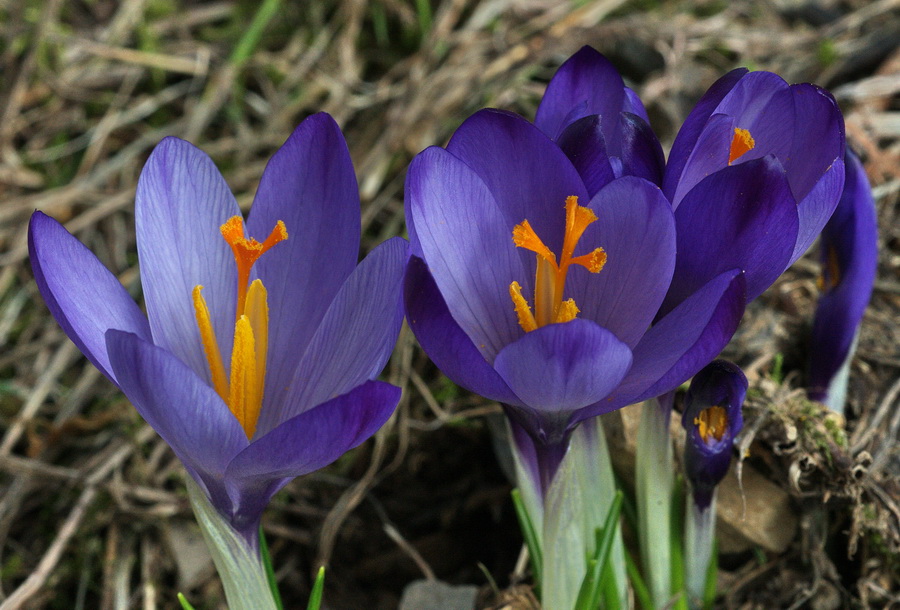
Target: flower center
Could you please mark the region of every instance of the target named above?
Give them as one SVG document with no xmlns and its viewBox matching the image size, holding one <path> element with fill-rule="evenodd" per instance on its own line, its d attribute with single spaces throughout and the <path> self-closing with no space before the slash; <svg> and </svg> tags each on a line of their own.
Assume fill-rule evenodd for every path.
<svg viewBox="0 0 900 610">
<path fill-rule="evenodd" d="M 710 437 L 714 438 L 716 442 L 721 441 L 727 427 L 728 422 L 726 410 L 720 406 L 711 406 L 700 413 L 693 421 L 694 425 L 698 427 L 699 434 L 706 444 L 710 444 L 713 442 Z"/>
<path fill-rule="evenodd" d="M 240 423 L 249 439 L 253 437 L 262 404 L 268 341 L 268 318 L 267 291 L 259 279 L 254 280 L 248 287 L 250 271 L 254 263 L 273 246 L 288 237 L 284 223 L 280 220 L 263 243 L 244 237 L 244 224 L 241 216 L 234 216 L 220 227 L 222 236 L 232 249 L 237 267 L 237 289 L 236 316 L 230 374 L 227 375 L 213 329 L 208 307 L 201 293 L 203 286 L 195 286 L 192 293 L 195 315 L 206 357 L 210 368 L 213 387 Z"/>
<path fill-rule="evenodd" d="M 751 150 L 755 147 L 755 142 L 748 129 L 735 128 L 733 138 L 730 149 L 728 165 L 730 166 L 736 160 Z"/>
<path fill-rule="evenodd" d="M 566 227 L 561 255 L 558 264 L 555 255 L 541 240 L 530 225 L 527 219 L 513 228 L 513 241 L 516 246 L 530 250 L 537 254 L 534 300 L 534 313 L 523 295 L 519 283 L 515 281 L 510 284 L 509 290 L 518 318 L 518 322 L 526 333 L 548 324 L 566 322 L 575 318 L 579 311 L 573 299 L 562 301 L 568 269 L 572 264 L 583 266 L 592 273 L 598 273 L 606 263 L 607 255 L 600 246 L 584 256 L 573 257 L 574 250 L 587 227 L 598 218 L 588 207 L 578 206 L 576 196 L 569 196 L 566 200 Z"/>
</svg>

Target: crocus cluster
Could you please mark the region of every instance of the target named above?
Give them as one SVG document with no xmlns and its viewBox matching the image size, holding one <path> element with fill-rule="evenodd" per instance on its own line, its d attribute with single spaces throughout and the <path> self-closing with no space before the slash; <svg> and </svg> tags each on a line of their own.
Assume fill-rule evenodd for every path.
<svg viewBox="0 0 900 610">
<path fill-rule="evenodd" d="M 639 101 L 604 58 L 591 49 L 581 49 L 554 77 L 537 112 L 536 126 L 512 113 L 489 110 L 478 112 L 461 125 L 445 148 L 427 148 L 410 165 L 405 196 L 412 254 L 404 288 L 410 326 L 433 361 L 456 383 L 505 405 L 511 419 L 535 444 L 533 466 L 536 478 L 546 482 L 564 452 L 568 434 L 579 421 L 668 392 L 693 375 L 717 355 L 733 334 L 747 301 L 761 293 L 809 245 L 835 208 L 843 185 L 843 123 L 832 96 L 812 85 L 789 85 L 774 74 L 733 71 L 715 84 L 687 118 L 663 172 L 662 191 L 657 185 L 662 154 Z"/>
<path fill-rule="evenodd" d="M 401 390 L 375 379 L 390 357 L 402 319 L 400 286 L 407 257 L 407 242 L 397 237 L 381 245 L 357 266 L 360 231 L 360 205 L 354 169 L 342 134 L 332 118 L 321 113 L 305 120 L 271 159 L 263 175 L 246 225 L 236 201 L 208 156 L 178 138 L 166 138 L 155 148 L 141 174 L 136 197 L 136 226 L 146 317 L 119 282 L 86 247 L 54 220 L 36 211 L 29 230 L 30 256 L 40 292 L 57 321 L 88 358 L 123 391 L 144 418 L 171 447 L 216 510 L 255 549 L 261 513 L 271 497 L 292 478 L 323 467 L 373 434 L 392 415 Z"/>
</svg>

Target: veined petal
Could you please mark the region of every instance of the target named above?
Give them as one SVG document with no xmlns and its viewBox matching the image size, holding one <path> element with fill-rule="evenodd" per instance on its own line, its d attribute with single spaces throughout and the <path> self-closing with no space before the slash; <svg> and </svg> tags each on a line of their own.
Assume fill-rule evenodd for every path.
<svg viewBox="0 0 900 610">
<path fill-rule="evenodd" d="M 112 328 L 134 333 L 146 341 L 152 341 L 148 320 L 122 285 L 88 249 L 53 218 L 36 210 L 31 217 L 28 233 L 28 244 L 31 263 L 39 290 L 54 317 L 69 337 L 93 364 L 113 382 L 118 384 L 110 363 L 104 334 Z"/>
<path fill-rule="evenodd" d="M 710 117 L 705 128 L 694 143 L 679 180 L 672 185 L 671 201 L 673 209 L 677 209 L 684 197 L 699 183 L 715 172 L 727 166 L 729 155 L 730 145 L 734 136 L 734 118 L 721 114 L 717 114 Z"/>
<path fill-rule="evenodd" d="M 130 333 L 110 329 L 106 334 L 106 341 L 114 373 L 122 390 L 145 420 L 162 437 L 201 485 L 207 490 L 213 503 L 219 511 L 226 515 L 231 515 L 232 505 L 222 481 L 226 468 L 233 457 L 249 443 L 242 428 L 227 406 L 211 387 L 174 355 Z"/>
<path fill-rule="evenodd" d="M 495 110 L 483 110 L 474 114 L 461 125 L 447 145 L 447 150 L 467 164 L 484 182 L 510 228 L 526 219 L 552 252 L 560 252 L 563 240 L 565 215 L 561 213 L 569 196 L 577 196 L 582 203 L 588 200 L 584 183 L 575 168 L 560 148 L 536 127 L 518 115 Z M 534 256 L 522 249 L 519 255 L 523 262 L 533 264 Z"/>
<path fill-rule="evenodd" d="M 198 376 L 210 383 L 210 373 L 197 327 L 191 294 L 194 286 L 203 285 L 203 295 L 209 306 L 212 324 L 225 360 L 224 365 L 228 368 L 235 317 L 237 273 L 231 248 L 223 239 L 219 228 L 230 218 L 241 213 L 229 188 L 209 157 L 191 144 L 170 136 L 157 145 L 141 173 L 136 194 L 135 217 L 142 286 L 154 342 L 187 363 Z"/>
<path fill-rule="evenodd" d="M 281 397 L 276 396 L 267 401 L 259 422 L 259 434 L 264 434 L 286 420 L 340 395 L 377 376 L 385 366 L 395 345 L 403 318 L 402 297 L 402 280 L 408 256 L 408 243 L 398 236 L 380 244 L 360 264 L 340 288 L 309 344 Z M 266 391 L 276 393 L 280 390 L 267 384 Z"/>
<path fill-rule="evenodd" d="M 616 141 L 618 134 L 615 127 L 626 100 L 624 82 L 612 63 L 593 48 L 584 46 L 561 65 L 549 83 L 536 113 L 535 123 L 548 137 L 556 139 L 571 122 L 588 115 L 600 115 L 604 128 L 604 136 L 608 142 Z M 577 107 L 584 113 L 579 116 L 571 113 Z"/>
<path fill-rule="evenodd" d="M 696 186 L 685 198 L 675 213 L 678 256 L 672 283 L 660 314 L 665 314 L 714 277 L 727 270 L 735 268 L 742 269 L 746 275 L 748 301 L 762 293 L 788 266 L 798 231 L 798 212 L 783 171 L 777 160 L 768 157 L 725 168 L 715 173 Z"/>
<path fill-rule="evenodd" d="M 665 170 L 663 185 L 664 192 L 669 200 L 675 202 L 675 190 L 681 180 L 685 166 L 693 151 L 702 132 L 705 128 L 707 122 L 721 101 L 748 72 L 747 68 L 738 68 L 721 77 L 711 86 L 694 107 L 679 130 L 669 155 Z"/>
<path fill-rule="evenodd" d="M 843 117 L 837 104 L 831 94 L 821 88 L 811 84 L 797 84 L 790 87 L 793 97 L 796 116 L 792 146 L 789 157 L 783 160 L 796 201 L 801 201 L 805 198 L 835 161 L 843 159 L 845 146 Z M 833 206 L 841 195 L 835 193 Z"/>
<path fill-rule="evenodd" d="M 620 382 L 632 364 L 631 350 L 607 330 L 588 320 L 575 319 L 565 323 L 543 326 L 527 334 L 501 351 L 495 362 L 495 369 L 526 406 L 533 410 L 551 415 L 570 413 L 605 398 Z"/>
<path fill-rule="evenodd" d="M 306 118 L 270 160 L 263 174 L 247 223 L 247 229 L 251 236 L 263 238 L 280 219 L 285 223 L 289 237 L 261 257 L 254 268 L 268 291 L 270 326 L 270 355 L 267 371 L 267 388 L 285 388 L 290 382 L 298 361 L 338 290 L 357 265 L 360 238 L 360 200 L 352 160 L 339 127 L 329 115 L 320 113 Z M 281 392 L 270 390 L 267 405 Z"/>
<path fill-rule="evenodd" d="M 581 240 L 585 248 L 602 247 L 607 254 L 607 263 L 599 273 L 592 274 L 580 269 L 571 270 L 567 286 L 567 297 L 572 297 L 581 310 L 581 317 L 592 320 L 610 331 L 630 348 L 636 345 L 649 326 L 665 295 L 675 267 L 676 255 L 676 240 L 675 221 L 669 204 L 658 187 L 640 178 L 624 177 L 612 182 L 599 192 L 589 204 L 599 219 L 590 225 Z"/>
<path fill-rule="evenodd" d="M 623 175 L 641 177 L 657 185 L 662 184 L 665 159 L 661 145 L 655 134 L 646 120 L 640 116 L 626 112 L 620 114 L 620 145 L 618 153 L 623 165 Z"/>
<path fill-rule="evenodd" d="M 729 341 L 739 323 L 745 308 L 745 284 L 741 270 L 730 270 L 714 278 L 651 328 L 633 350 L 634 364 L 622 382 L 608 398 L 579 413 L 578 420 L 604 413 L 669 392 L 696 373 L 719 353 Z"/>
<path fill-rule="evenodd" d="M 402 394 L 399 388 L 383 382 L 369 381 L 346 393 L 289 419 L 255 440 L 232 460 L 225 475 L 236 503 L 234 522 L 239 529 L 245 523 L 255 523 L 273 495 L 293 478 L 323 468 L 373 435 L 390 418 Z"/>
<path fill-rule="evenodd" d="M 845 184 L 845 162 L 840 159 L 835 159 L 832 165 L 827 169 L 813 188 L 798 205 L 799 223 L 797 239 L 790 260 L 790 265 L 802 256 L 817 238 L 837 207 Z"/>
<path fill-rule="evenodd" d="M 404 286 L 407 320 L 418 341 L 429 357 L 442 372 L 455 383 L 491 400 L 510 405 L 521 406 L 521 402 L 487 361 L 469 337 L 453 318 L 425 262 L 420 258 L 413 256 L 408 263 Z"/>
<path fill-rule="evenodd" d="M 593 197 L 601 188 L 613 180 L 615 176 L 610 160 L 606 152 L 606 147 L 601 128 L 600 116 L 596 115 L 590 115 L 577 120 L 566 127 L 557 139 L 557 143 L 572 163 L 583 180 L 589 196 Z"/>
<path fill-rule="evenodd" d="M 484 182 L 462 161 L 443 149 L 433 147 L 425 150 L 414 159 L 408 171 L 406 187 L 407 215 L 415 225 L 419 242 L 432 275 L 453 317 L 489 363 L 505 345 L 522 335 L 508 291 L 510 283 L 517 280 L 524 286 L 530 286 L 534 271 L 528 271 L 512 240 L 513 224 L 501 211 Z M 533 270 L 535 255 L 529 252 L 530 265 Z M 556 215 L 563 219 L 562 209 L 563 199 Z M 562 225 L 560 221 L 560 242 L 562 237 Z"/>
</svg>

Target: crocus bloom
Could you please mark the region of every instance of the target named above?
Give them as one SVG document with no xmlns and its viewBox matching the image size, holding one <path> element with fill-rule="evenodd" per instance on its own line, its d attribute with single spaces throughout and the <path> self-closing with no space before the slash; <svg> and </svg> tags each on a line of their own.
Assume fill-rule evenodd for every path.
<svg viewBox="0 0 900 610">
<path fill-rule="evenodd" d="M 865 172 L 858 158 L 848 149 L 845 157 L 846 179 L 843 194 L 833 216 L 823 230 L 821 240 L 822 280 L 822 292 L 814 319 L 810 355 L 809 394 L 812 399 L 826 403 L 834 410 L 843 411 L 848 367 L 859 325 L 871 294 L 877 267 L 877 224 L 874 201 Z"/>
<path fill-rule="evenodd" d="M 684 463 L 687 478 L 690 483 L 695 502 L 702 510 L 708 506 L 714 489 L 727 473 L 730 464 L 734 439 L 744 425 L 741 412 L 748 385 L 747 380 L 740 368 L 725 360 L 715 360 L 694 376 L 686 396 L 682 424 L 686 432 Z"/>
<path fill-rule="evenodd" d="M 593 196 L 603 186 L 614 178 L 629 175 L 642 177 L 656 184 L 661 184 L 664 162 L 662 149 L 650 126 L 646 111 L 636 92 L 625 86 L 621 77 L 611 62 L 591 47 L 585 46 L 564 62 L 549 83 L 536 113 L 535 125 L 562 148 L 582 177 L 589 196 Z"/>
<path fill-rule="evenodd" d="M 360 231 L 359 199 L 353 167 L 343 136 L 331 117 L 320 113 L 305 120 L 266 166 L 246 227 L 235 199 L 209 157 L 185 141 L 168 137 L 155 148 L 141 174 L 136 197 L 136 226 L 146 317 L 118 281 L 91 252 L 54 220 L 36 211 L 29 229 L 29 251 L 40 292 L 63 329 L 93 363 L 127 395 L 143 417 L 171 447 L 221 516 L 255 548 L 261 513 L 272 496 L 291 479 L 324 466 L 369 437 L 389 418 L 399 399 L 400 389 L 374 380 L 388 360 L 402 321 L 400 286 L 407 257 L 407 243 L 398 237 L 379 246 L 357 266 Z"/>
<path fill-rule="evenodd" d="M 663 188 L 675 211 L 678 257 L 671 287 L 661 312 L 670 310 L 716 274 L 735 267 L 745 270 L 748 302 L 763 292 L 786 268 L 806 251 L 832 214 L 838 202 L 844 183 L 844 119 L 829 92 L 810 84 L 789 85 L 775 74 L 737 69 L 724 76 L 710 88 L 689 115 L 676 138 L 666 166 Z"/>
<path fill-rule="evenodd" d="M 456 383 L 506 406 L 511 417 L 537 444 L 539 479 L 548 480 L 564 451 L 569 432 L 579 421 L 671 390 L 711 360 L 730 338 L 741 316 L 745 300 L 743 274 L 737 269 L 722 271 L 651 327 L 675 267 L 675 226 L 671 207 L 657 186 L 641 178 L 628 176 L 613 180 L 591 198 L 577 170 L 558 145 L 528 121 L 509 113 L 486 109 L 473 115 L 457 130 L 446 149 L 433 147 L 421 152 L 411 164 L 406 185 L 406 207 L 412 254 L 404 286 L 408 320 L 426 354 Z"/>
</svg>

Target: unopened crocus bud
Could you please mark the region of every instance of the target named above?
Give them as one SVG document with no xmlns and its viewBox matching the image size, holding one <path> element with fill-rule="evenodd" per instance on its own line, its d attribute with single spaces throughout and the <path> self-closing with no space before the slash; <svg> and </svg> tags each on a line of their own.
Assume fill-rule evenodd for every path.
<svg viewBox="0 0 900 610">
<path fill-rule="evenodd" d="M 743 372 L 735 364 L 722 360 L 716 360 L 709 364 L 694 377 L 687 393 L 682 423 L 687 433 L 684 456 L 685 471 L 692 488 L 694 500 L 699 508 L 704 509 L 709 506 L 713 491 L 728 471 L 731 459 L 733 441 L 743 425 L 741 411 L 748 384 Z"/>
<path fill-rule="evenodd" d="M 848 150 L 845 156 L 846 179 L 842 197 L 832 217 L 823 229 L 821 240 L 822 273 L 820 287 L 822 291 L 813 323 L 809 369 L 809 395 L 811 399 L 822 402 L 834 411 L 843 412 L 850 363 L 855 347 L 858 328 L 871 295 L 877 267 L 877 223 L 873 196 L 864 170 L 858 157 Z"/>
</svg>

